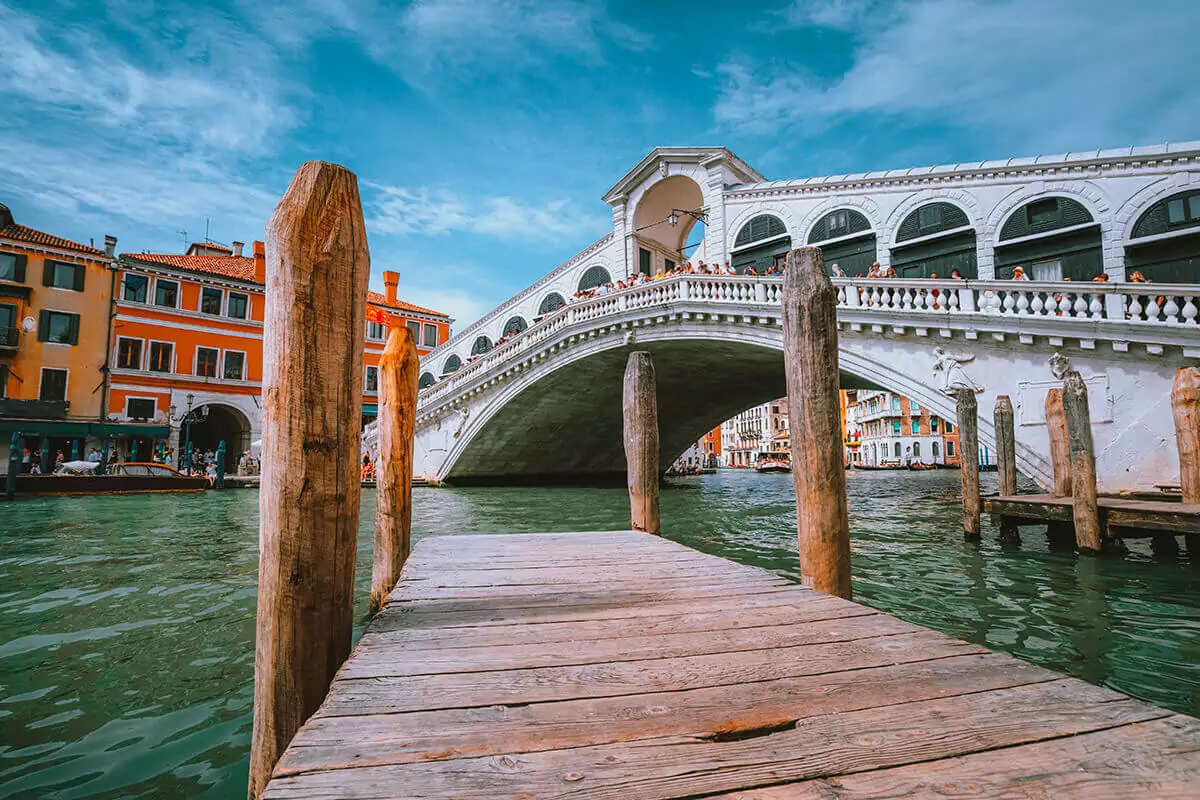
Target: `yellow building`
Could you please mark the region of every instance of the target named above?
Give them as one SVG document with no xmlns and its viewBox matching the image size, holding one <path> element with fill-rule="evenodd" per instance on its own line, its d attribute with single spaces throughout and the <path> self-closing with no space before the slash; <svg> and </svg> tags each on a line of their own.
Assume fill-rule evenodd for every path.
<svg viewBox="0 0 1200 800">
<path fill-rule="evenodd" d="M 107 360 L 116 238 L 106 237 L 104 251 L 15 223 L 9 209 L 0 203 L 0 457 L 0 471 L 6 471 L 12 434 L 22 434 L 22 446 L 45 458 L 53 460 L 61 449 L 65 458 L 82 457 L 105 438 L 120 434 L 120 427 L 104 423 Z"/>
</svg>

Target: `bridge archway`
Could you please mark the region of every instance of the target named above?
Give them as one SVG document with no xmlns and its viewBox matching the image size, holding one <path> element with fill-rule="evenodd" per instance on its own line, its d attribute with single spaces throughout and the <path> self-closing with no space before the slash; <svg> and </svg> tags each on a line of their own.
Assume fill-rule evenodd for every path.
<svg viewBox="0 0 1200 800">
<path fill-rule="evenodd" d="M 1127 273 L 1140 272 L 1150 281 L 1172 283 L 1195 282 L 1200 274 L 1200 188 L 1192 188 L 1168 196 L 1156 202 L 1139 216 L 1133 227 L 1126 248 L 1125 261 Z"/>
<path fill-rule="evenodd" d="M 743 225 L 735 237 L 730 256 L 732 268 L 740 274 L 744 274 L 747 268 L 753 268 L 760 276 L 772 267 L 781 268 L 791 247 L 791 239 L 783 220 L 773 214 L 763 213 L 752 218 Z"/>
<path fill-rule="evenodd" d="M 551 292 L 542 299 L 538 311 L 540 317 L 554 312 L 566 304 L 562 296 L 556 292 Z"/>
<path fill-rule="evenodd" d="M 489 337 L 485 335 L 480 335 L 475 340 L 472 346 L 471 353 L 472 356 L 482 355 L 492 349 L 493 343 Z"/>
<path fill-rule="evenodd" d="M 878 260 L 876 234 L 869 219 L 861 212 L 852 208 L 837 208 L 827 213 L 814 223 L 807 236 L 807 244 L 821 247 L 825 262 L 831 268 L 836 263 L 845 275 L 850 277 L 866 275 L 873 263 Z"/>
<path fill-rule="evenodd" d="M 235 472 L 240 454 L 251 449 L 251 422 L 241 410 L 229 405 L 218 403 L 207 403 L 199 408 L 207 410 L 207 415 L 201 417 L 201 421 L 191 425 L 184 437 L 192 444 L 194 452 L 216 451 L 222 439 L 226 444 L 226 461 L 225 468 L 227 472 Z M 181 452 L 186 449 L 186 444 L 181 438 Z"/>
<path fill-rule="evenodd" d="M 457 354 L 452 354 L 443 362 L 442 371 L 443 376 L 450 374 L 458 370 L 462 365 L 461 359 Z"/>
<path fill-rule="evenodd" d="M 705 203 L 701 186 L 690 177 L 683 175 L 672 175 L 656 182 L 639 198 L 633 211 L 633 228 L 632 243 L 633 251 L 632 271 L 652 275 L 660 271 L 667 271 L 686 260 L 685 245 L 698 219 L 687 211 L 700 213 Z"/>
<path fill-rule="evenodd" d="M 1104 270 L 1101 226 L 1084 204 L 1073 198 L 1057 195 L 1045 195 L 1028 201 L 1013 211 L 1000 227 L 995 246 L 996 279 L 1007 279 L 1013 276 L 1015 268 L 1020 266 L 1031 280 L 1059 280 L 1088 281 Z"/>
<path fill-rule="evenodd" d="M 418 385 L 419 391 L 428 388 L 436 383 L 436 377 L 430 372 L 425 372 L 420 375 Z"/>
<path fill-rule="evenodd" d="M 577 288 L 578 291 L 586 291 L 612 282 L 612 277 L 607 269 L 602 266 L 596 265 L 590 267 L 584 272 L 579 281 Z"/>
<path fill-rule="evenodd" d="M 964 278 L 973 279 L 978 277 L 976 250 L 976 233 L 966 212 L 953 203 L 942 201 L 934 201 L 922 205 L 909 213 L 897 227 L 890 260 L 898 277 L 907 278 L 949 277 L 956 268 Z"/>
<path fill-rule="evenodd" d="M 527 329 L 528 325 L 524 318 L 518 315 L 510 318 L 505 324 L 502 330 L 502 335 L 508 337 L 516 335 Z"/>
</svg>

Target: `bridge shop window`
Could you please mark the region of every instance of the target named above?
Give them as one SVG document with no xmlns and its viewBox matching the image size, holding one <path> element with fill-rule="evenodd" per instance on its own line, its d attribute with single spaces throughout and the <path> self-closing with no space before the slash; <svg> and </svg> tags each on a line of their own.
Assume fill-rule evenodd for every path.
<svg viewBox="0 0 1200 800">
<path fill-rule="evenodd" d="M 450 374 L 458 370 L 462 365 L 461 359 L 456 355 L 453 354 L 447 358 L 443 365 L 442 374 L 445 375 Z"/>
<path fill-rule="evenodd" d="M 539 307 L 539 314 L 542 315 L 553 313 L 566 304 L 562 296 L 557 293 L 551 293 L 543 299 Z"/>
<path fill-rule="evenodd" d="M 922 206 L 907 215 L 898 226 L 892 249 L 891 264 L 899 278 L 924 278 L 936 275 L 940 278 L 949 278 L 954 270 L 958 270 L 962 277 L 970 279 L 978 277 L 976 235 L 965 212 L 953 204 L 945 202 L 933 202 Z"/>
<path fill-rule="evenodd" d="M 821 247 L 826 265 L 831 269 L 836 263 L 846 276 L 865 276 L 873 263 L 878 260 L 876 249 L 876 235 L 867 216 L 853 209 L 839 209 L 830 212 L 817 221 L 809 233 L 807 243 Z M 833 240 L 829 245 L 821 243 Z"/>
<path fill-rule="evenodd" d="M 432 373 L 426 372 L 421 374 L 418 385 L 419 391 L 433 386 L 436 382 L 436 378 Z"/>
<path fill-rule="evenodd" d="M 611 276 L 607 269 L 601 266 L 592 266 L 585 271 L 580 280 L 578 286 L 578 291 L 586 291 L 612 282 Z"/>
<path fill-rule="evenodd" d="M 473 344 L 471 352 L 472 355 L 481 355 L 489 351 L 493 346 L 492 341 L 486 335 L 481 335 L 476 338 Z"/>
<path fill-rule="evenodd" d="M 526 330 L 528 326 L 525 320 L 519 316 L 514 316 L 507 321 L 503 329 L 503 335 L 507 337 L 514 336 Z"/>
<path fill-rule="evenodd" d="M 1064 197 L 1036 198 L 1013 212 L 1002 225 L 995 250 L 996 277 L 1000 279 L 1012 278 L 1015 267 L 1021 266 L 1036 279 L 1039 272 L 1048 279 L 1071 279 L 1075 281 L 1089 281 L 1103 270 L 1100 226 L 1086 208 L 1076 200 Z"/>
<path fill-rule="evenodd" d="M 782 220 L 771 214 L 761 214 L 752 218 L 738 231 L 730 255 L 730 266 L 741 275 L 749 268 L 753 268 L 760 275 L 781 261 L 791 249 L 791 239 Z"/>
<path fill-rule="evenodd" d="M 1200 282 L 1200 190 L 1190 190 L 1173 195 L 1154 204 L 1141 215 L 1135 224 L 1125 254 L 1127 274 L 1137 271 L 1152 282 Z"/>
</svg>

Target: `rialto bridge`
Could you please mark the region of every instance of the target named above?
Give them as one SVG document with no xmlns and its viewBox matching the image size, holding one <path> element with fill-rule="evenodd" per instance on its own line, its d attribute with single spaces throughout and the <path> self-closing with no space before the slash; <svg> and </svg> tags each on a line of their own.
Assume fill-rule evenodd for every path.
<svg viewBox="0 0 1200 800">
<path fill-rule="evenodd" d="M 482 482 L 596 479 L 623 474 L 620 392 L 626 354 L 634 347 L 652 352 L 658 376 L 662 461 L 666 465 L 700 435 L 739 411 L 784 394 L 778 278 L 683 275 L 568 304 L 572 293 L 642 272 L 654 274 L 684 261 L 693 226 L 704 223 L 702 243 L 691 258 L 763 271 L 796 244 L 816 245 L 850 277 L 834 280 L 839 288 L 840 369 L 843 387 L 882 387 L 910 397 L 939 416 L 954 420 L 954 401 L 942 391 L 934 349 L 957 359 L 980 390 L 980 441 L 992 444 L 991 406 L 997 394 L 1009 394 L 1017 409 L 1017 454 L 1022 470 L 1044 484 L 1051 477 L 1042 402 L 1054 379 L 1046 362 L 1055 352 L 1067 356 L 1089 383 L 1100 480 L 1104 490 L 1152 486 L 1178 477 L 1169 395 L 1175 369 L 1200 357 L 1200 143 L 769 183 L 724 148 L 662 148 L 651 153 L 604 197 L 613 209 L 613 231 L 423 358 L 416 444 L 417 472 L 430 478 Z M 873 260 L 895 268 L 899 277 L 880 281 L 860 277 Z M 1040 281 L 1004 281 L 1017 265 Z M 1152 284 L 1126 282 L 1133 268 L 1151 277 Z M 966 280 L 945 280 L 953 268 Z M 1103 271 L 1109 283 L 1089 281 Z"/>
</svg>

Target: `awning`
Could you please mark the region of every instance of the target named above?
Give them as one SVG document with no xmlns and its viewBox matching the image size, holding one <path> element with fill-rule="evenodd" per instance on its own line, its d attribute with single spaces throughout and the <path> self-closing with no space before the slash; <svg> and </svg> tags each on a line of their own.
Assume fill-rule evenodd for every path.
<svg viewBox="0 0 1200 800">
<path fill-rule="evenodd" d="M 378 404 L 363 404 L 362 409 L 362 413 L 368 415 L 378 416 Z"/>
<path fill-rule="evenodd" d="M 124 424 L 120 423 L 92 423 L 80 421 L 45 420 L 0 418 L 0 432 L 7 437 L 16 432 L 36 436 L 49 436 L 65 438 L 83 438 L 88 436 L 116 438 L 134 437 L 139 438 L 164 438 L 169 436 L 169 427 L 165 425 Z"/>
</svg>

